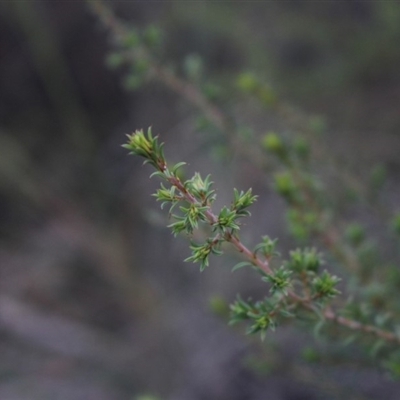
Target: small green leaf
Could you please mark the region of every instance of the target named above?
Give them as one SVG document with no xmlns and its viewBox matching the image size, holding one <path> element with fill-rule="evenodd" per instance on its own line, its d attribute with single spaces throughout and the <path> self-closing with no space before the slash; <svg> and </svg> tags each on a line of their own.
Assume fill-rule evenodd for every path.
<svg viewBox="0 0 400 400">
<path fill-rule="evenodd" d="M 237 264 L 232 268 L 232 272 L 233 272 L 244 267 L 249 266 L 253 266 L 253 264 L 249 262 L 245 261 L 241 262 Z"/>
<path fill-rule="evenodd" d="M 332 275 L 327 271 L 325 270 L 321 276 L 316 276 L 312 282 L 312 286 L 315 296 L 322 299 L 334 297 L 341 292 L 334 287 L 339 283 L 340 279 L 336 276 Z"/>
<path fill-rule="evenodd" d="M 176 236 L 180 233 L 186 230 L 186 224 L 184 220 L 180 219 L 179 220 L 167 226 L 169 228 L 171 228 L 173 234 Z M 177 218 L 179 217 L 175 216 L 173 217 Z"/>
<path fill-rule="evenodd" d="M 221 240 L 217 237 L 215 238 L 208 238 L 205 244 L 197 244 L 193 242 L 190 247 L 192 251 L 192 255 L 184 260 L 186 262 L 192 261 L 193 263 L 200 262 L 200 271 L 202 272 L 209 264 L 209 255 L 212 254 L 216 255 L 220 255 L 223 253 L 219 249 L 220 243 L 221 245 Z"/>
<path fill-rule="evenodd" d="M 178 162 L 180 163 L 175 164 L 172 168 L 171 170 L 174 175 L 176 175 L 176 173 L 178 170 L 180 168 L 187 164 L 188 163 L 182 162 Z"/>
<path fill-rule="evenodd" d="M 302 349 L 301 355 L 304 360 L 308 362 L 313 363 L 317 362 L 321 360 L 321 356 L 318 352 L 318 351 L 313 348 L 309 346 Z"/>
<path fill-rule="evenodd" d="M 354 223 L 354 224 L 349 224 L 346 230 L 345 235 L 348 240 L 353 246 L 357 247 L 361 245 L 365 238 L 365 231 L 362 225 Z"/>
<path fill-rule="evenodd" d="M 249 207 L 256 201 L 258 196 L 252 194 L 252 190 L 251 188 L 246 192 L 241 191 L 239 192 L 235 187 L 234 190 L 234 200 L 232 204 L 231 208 L 236 214 L 239 217 L 250 216 L 250 212 L 246 209 Z"/>
<path fill-rule="evenodd" d="M 287 267 L 298 273 L 305 271 L 316 273 L 321 265 L 323 264 L 322 255 L 317 252 L 315 248 L 307 248 L 303 249 L 297 249 L 290 252 L 290 260 L 286 263 Z"/>
<path fill-rule="evenodd" d="M 237 217 L 237 213 L 233 210 L 230 209 L 225 206 L 219 213 L 217 221 L 213 224 L 214 228 L 214 229 L 218 229 L 222 231 L 224 233 L 228 230 L 234 231 L 239 230 L 239 226 L 236 222 Z"/>
<path fill-rule="evenodd" d="M 150 176 L 150 178 L 151 178 L 155 176 L 159 177 L 160 178 L 165 178 L 164 173 L 159 171 L 157 171 L 153 172 Z"/>
<path fill-rule="evenodd" d="M 255 92 L 259 86 L 259 83 L 257 79 L 253 73 L 249 72 L 245 72 L 240 74 L 237 79 L 237 84 L 238 88 L 247 93 Z"/>
<path fill-rule="evenodd" d="M 289 172 L 285 171 L 286 172 L 281 172 L 274 175 L 274 186 L 276 191 L 290 203 L 294 203 L 298 201 L 299 197 L 299 190 L 294 181 L 292 176 Z"/>
<path fill-rule="evenodd" d="M 156 47 L 160 45 L 162 38 L 162 33 L 156 25 L 152 24 L 148 26 L 144 29 L 143 36 L 144 43 L 150 47 Z"/>
<path fill-rule="evenodd" d="M 134 28 L 131 27 L 129 33 L 125 34 L 122 41 L 122 45 L 126 47 L 131 48 L 138 46 L 140 44 L 140 40 L 139 36 L 137 32 Z"/>
<path fill-rule="evenodd" d="M 219 296 L 212 296 L 209 300 L 209 306 L 213 313 L 217 315 L 225 317 L 228 313 L 229 311 L 229 307 L 227 303 L 224 299 Z"/>
<path fill-rule="evenodd" d="M 291 277 L 292 272 L 283 266 L 281 266 L 278 270 L 274 271 L 273 274 L 263 277 L 262 280 L 271 284 L 270 293 L 274 293 L 279 291 L 286 295 L 287 294 L 287 290 L 291 285 L 290 275 Z"/>
<path fill-rule="evenodd" d="M 279 157 L 282 158 L 286 158 L 287 156 L 287 148 L 284 144 L 280 137 L 275 133 L 274 132 L 270 132 L 265 135 L 262 140 L 262 146 L 267 150 Z"/>
<path fill-rule="evenodd" d="M 262 238 L 262 242 L 256 245 L 253 251 L 255 255 L 260 251 L 262 251 L 263 255 L 267 258 L 269 259 L 280 255 L 280 253 L 275 250 L 278 239 L 270 239 L 269 236 L 263 236 Z"/>
</svg>

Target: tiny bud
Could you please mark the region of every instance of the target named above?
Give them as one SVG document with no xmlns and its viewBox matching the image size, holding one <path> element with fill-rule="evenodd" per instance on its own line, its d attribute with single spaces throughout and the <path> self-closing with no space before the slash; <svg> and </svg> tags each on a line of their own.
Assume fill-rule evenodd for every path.
<svg viewBox="0 0 400 400">
<path fill-rule="evenodd" d="M 262 146 L 267 150 L 279 156 L 279 157 L 283 157 L 286 156 L 287 150 L 284 145 L 281 139 L 276 133 L 272 132 L 270 132 L 265 135 L 262 140 Z"/>
<path fill-rule="evenodd" d="M 256 91 L 259 85 L 259 84 L 256 77 L 251 73 L 250 72 L 246 72 L 239 75 L 237 79 L 237 85 L 242 91 L 247 92 L 252 92 Z"/>
</svg>

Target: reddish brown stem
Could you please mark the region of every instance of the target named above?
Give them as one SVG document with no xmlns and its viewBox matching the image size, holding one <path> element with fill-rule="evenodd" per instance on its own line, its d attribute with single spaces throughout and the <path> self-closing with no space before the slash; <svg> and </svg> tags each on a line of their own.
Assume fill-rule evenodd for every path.
<svg viewBox="0 0 400 400">
<path fill-rule="evenodd" d="M 361 331 L 370 334 L 372 334 L 386 341 L 400 343 L 400 338 L 395 334 L 371 325 L 367 325 L 338 315 L 331 309 L 327 307 L 322 314 L 326 319 L 352 330 Z M 230 243 L 254 265 L 268 275 L 274 274 L 267 259 L 264 260 L 260 258 L 246 246 L 242 243 L 238 237 L 232 234 L 226 234 L 224 237 L 226 241 Z M 187 202 L 200 206 L 202 205 L 185 187 L 179 178 L 172 176 L 171 178 L 167 178 L 169 182 L 179 190 Z M 309 311 L 316 313 L 317 311 L 310 297 L 304 298 L 300 296 L 293 291 L 288 291 L 288 295 L 293 301 Z M 210 225 L 214 225 L 218 220 L 218 218 L 209 206 L 205 214 L 206 214 Z"/>
</svg>

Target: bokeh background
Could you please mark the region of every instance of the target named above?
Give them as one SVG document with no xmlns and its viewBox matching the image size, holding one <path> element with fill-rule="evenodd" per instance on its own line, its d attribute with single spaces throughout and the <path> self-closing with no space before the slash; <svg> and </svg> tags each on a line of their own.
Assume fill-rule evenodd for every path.
<svg viewBox="0 0 400 400">
<path fill-rule="evenodd" d="M 207 136 L 194 127 L 198 111 L 160 84 L 150 83 L 131 93 L 124 88 L 122 71 L 108 69 L 105 60 L 112 48 L 108 33 L 83 1 L 1 1 L 0 7 L 0 398 L 6 400 L 67 399 L 123 400 L 127 399 L 220 400 L 270 399 L 287 400 L 344 398 L 353 399 L 398 399 L 399 386 L 381 373 L 353 369 L 339 363 L 329 368 L 316 368 L 300 361 L 300 350 L 311 341 L 306 332 L 293 332 L 283 329 L 270 335 L 267 346 L 243 336 L 243 329 L 232 329 L 209 307 L 219 299 L 233 300 L 237 292 L 263 294 L 256 277 L 244 272 L 230 273 L 235 256 L 214 260 L 212 267 L 200 275 L 196 266 L 182 262 L 189 254 L 185 237 L 175 240 L 166 228 L 167 218 L 150 195 L 157 186 L 156 180 L 149 181 L 150 168 L 141 166 L 141 161 L 128 156 L 121 146 L 127 133 L 150 126 L 166 143 L 166 153 L 172 161 L 190 161 L 190 169 L 213 174 L 221 204 L 230 201 L 231 187 L 252 188 L 260 197 L 243 238 L 254 243 L 261 234 L 280 237 L 283 249 L 292 244 L 285 229 L 284 204 L 266 188 L 265 178 L 246 161 L 234 156 L 221 159 Z M 166 57 L 179 66 L 193 54 L 202 57 L 207 74 L 216 82 L 224 83 L 243 70 L 253 70 L 267 81 L 282 98 L 309 114 L 323 116 L 328 127 L 324 139 L 331 154 L 360 175 L 373 163 L 386 164 L 394 205 L 399 198 L 400 146 L 400 9 L 398 2 L 197 1 L 108 1 L 119 17 L 138 27 L 154 24 L 164 31 L 163 46 Z M 239 118 L 261 134 L 285 125 L 278 117 L 256 112 L 252 104 L 230 101 Z"/>
</svg>

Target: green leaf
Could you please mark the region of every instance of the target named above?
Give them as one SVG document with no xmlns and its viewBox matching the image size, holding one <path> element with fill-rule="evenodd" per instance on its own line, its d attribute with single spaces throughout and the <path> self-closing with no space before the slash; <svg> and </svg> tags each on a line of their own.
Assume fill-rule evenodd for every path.
<svg viewBox="0 0 400 400">
<path fill-rule="evenodd" d="M 280 291 L 286 295 L 287 293 L 287 289 L 291 286 L 291 282 L 290 277 L 293 272 L 289 270 L 282 266 L 277 270 L 272 273 L 274 274 L 263 276 L 262 280 L 271 284 L 271 289 L 269 290 L 273 293 Z"/>
<path fill-rule="evenodd" d="M 365 239 L 365 231 L 362 225 L 355 223 L 351 224 L 349 224 L 346 229 L 345 235 L 348 240 L 351 244 L 352 245 L 356 247 L 360 246 L 361 244 Z"/>
<path fill-rule="evenodd" d="M 152 24 L 148 26 L 144 29 L 143 35 L 143 39 L 145 44 L 152 48 L 154 48 L 160 45 L 161 44 L 162 36 L 162 32 L 156 25 Z"/>
<path fill-rule="evenodd" d="M 287 171 L 283 172 L 277 173 L 274 176 L 274 186 L 277 193 L 286 199 L 290 203 L 298 203 L 300 199 L 300 191 L 295 182 L 292 175 Z"/>
<path fill-rule="evenodd" d="M 171 228 L 173 234 L 176 236 L 180 233 L 186 230 L 186 224 L 184 220 L 180 219 L 179 220 L 167 226 L 169 228 Z M 177 216 L 174 216 L 174 218 L 177 218 Z"/>
<path fill-rule="evenodd" d="M 244 267 L 249 266 L 253 266 L 253 264 L 247 261 L 242 261 L 244 262 L 241 262 L 237 264 L 233 267 L 231 272 L 233 272 Z"/>
<path fill-rule="evenodd" d="M 340 282 L 340 278 L 330 274 L 326 269 L 321 276 L 316 276 L 312 282 L 312 287 L 314 294 L 318 297 L 322 299 L 334 297 L 341 292 L 334 287 Z"/>
<path fill-rule="evenodd" d="M 262 238 L 262 242 L 256 245 L 254 248 L 253 252 L 255 255 L 261 250 L 263 254 L 266 258 L 270 258 L 275 257 L 280 255 L 280 253 L 275 250 L 278 239 L 270 239 L 269 236 L 263 236 Z"/>
<path fill-rule="evenodd" d="M 137 32 L 134 28 L 131 27 L 128 33 L 124 35 L 122 42 L 123 46 L 130 48 L 133 48 L 139 45 L 140 44 L 140 40 L 139 36 Z"/>
<path fill-rule="evenodd" d="M 192 251 L 192 255 L 184 260 L 186 262 L 192 261 L 193 263 L 200 262 L 200 271 L 202 272 L 209 264 L 209 254 L 221 255 L 223 253 L 219 249 L 220 244 L 221 240 L 217 238 L 208 238 L 205 244 L 198 244 L 193 241 L 190 247 Z"/>
<path fill-rule="evenodd" d="M 246 210 L 249 206 L 250 206 L 256 201 L 258 196 L 252 194 L 252 190 L 251 188 L 246 192 L 241 191 L 239 192 L 235 187 L 234 190 L 234 200 L 231 209 L 236 212 L 237 216 L 249 216 L 250 212 Z"/>
<path fill-rule="evenodd" d="M 158 141 L 158 137 L 152 137 L 151 127 L 149 127 L 146 136 L 142 130 L 136 130 L 132 135 L 127 135 L 128 139 L 128 143 L 124 147 L 128 149 L 131 154 L 137 155 L 146 158 L 145 163 L 149 163 L 153 165 L 159 172 L 164 172 L 166 168 L 166 164 L 163 152 L 163 143 L 159 144 Z"/>
<path fill-rule="evenodd" d="M 230 209 L 225 206 L 219 213 L 217 221 L 213 224 L 214 228 L 214 229 L 218 229 L 222 231 L 224 233 L 228 230 L 234 231 L 239 230 L 239 226 L 236 222 L 237 217 L 237 213 L 233 210 Z"/>
<path fill-rule="evenodd" d="M 157 171 L 153 172 L 150 176 L 151 179 L 154 175 L 155 176 L 162 178 L 165 178 L 164 173 L 159 171 Z"/>
<path fill-rule="evenodd" d="M 262 146 L 267 150 L 279 157 L 279 158 L 286 159 L 287 155 L 288 155 L 287 151 L 287 147 L 286 147 L 281 139 L 276 133 L 272 132 L 270 132 L 265 135 L 262 140 Z"/>
<path fill-rule="evenodd" d="M 227 303 L 222 297 L 218 296 L 212 296 L 208 301 L 210 309 L 211 309 L 214 314 L 225 317 L 228 313 L 229 311 L 229 307 Z"/>
<path fill-rule="evenodd" d="M 259 84 L 258 80 L 254 74 L 250 72 L 246 72 L 240 74 L 237 79 L 237 84 L 238 88 L 242 90 L 244 92 L 251 93 L 256 91 L 259 86 Z"/>
<path fill-rule="evenodd" d="M 301 355 L 304 360 L 308 362 L 313 363 L 317 362 L 321 360 L 321 356 L 316 349 L 313 348 L 309 346 L 302 349 Z"/>
<path fill-rule="evenodd" d="M 177 170 L 187 164 L 188 163 L 182 162 L 178 162 L 180 163 L 175 164 L 171 170 L 173 175 L 176 175 Z"/>
<path fill-rule="evenodd" d="M 300 248 L 290 252 L 290 260 L 286 264 L 287 267 L 291 269 L 295 272 L 300 273 L 306 271 L 313 273 L 317 273 L 319 268 L 323 263 L 322 256 L 315 248 L 311 248 L 299 249 Z"/>
</svg>

